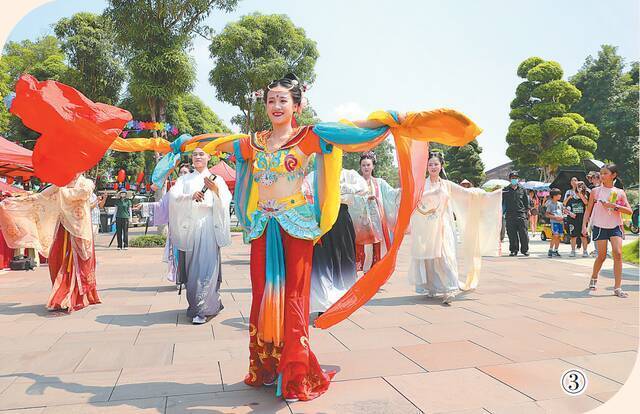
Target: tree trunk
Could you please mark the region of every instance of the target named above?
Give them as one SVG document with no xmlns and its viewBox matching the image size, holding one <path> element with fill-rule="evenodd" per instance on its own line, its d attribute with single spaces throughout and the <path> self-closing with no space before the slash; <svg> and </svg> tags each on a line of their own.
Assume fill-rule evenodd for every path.
<svg viewBox="0 0 640 414">
<path fill-rule="evenodd" d="M 552 169 L 552 167 L 548 166 L 544 166 L 542 169 L 542 173 L 544 178 L 544 182 L 550 182 L 553 180 L 554 176 Z"/>
</svg>

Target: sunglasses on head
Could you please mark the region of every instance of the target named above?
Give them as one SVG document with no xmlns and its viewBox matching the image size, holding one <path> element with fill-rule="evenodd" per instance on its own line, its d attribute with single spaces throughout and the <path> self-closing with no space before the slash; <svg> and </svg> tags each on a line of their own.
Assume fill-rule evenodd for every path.
<svg viewBox="0 0 640 414">
<path fill-rule="evenodd" d="M 286 78 L 282 78 L 284 79 L 273 80 L 267 87 L 268 90 L 272 90 L 274 88 L 279 87 L 283 87 L 287 89 L 288 90 L 290 90 L 299 85 L 299 83 L 297 80 L 293 80 Z"/>
</svg>

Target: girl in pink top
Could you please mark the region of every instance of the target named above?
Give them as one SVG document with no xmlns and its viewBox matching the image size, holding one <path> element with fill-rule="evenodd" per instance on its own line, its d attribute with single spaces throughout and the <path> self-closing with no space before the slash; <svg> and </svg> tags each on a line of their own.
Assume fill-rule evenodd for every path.
<svg viewBox="0 0 640 414">
<path fill-rule="evenodd" d="M 631 210 L 624 190 L 613 187 L 614 180 L 618 178 L 618 167 L 614 164 L 609 164 L 600 169 L 600 175 L 602 184 L 591 191 L 582 226 L 582 235 L 586 237 L 587 233 L 587 224 L 591 219 L 593 240 L 596 244 L 598 253 L 594 264 L 589 288 L 595 291 L 598 275 L 602 265 L 606 258 L 607 241 L 611 242 L 614 264 L 614 275 L 615 279 L 614 290 L 614 295 L 623 298 L 629 295 L 621 289 L 622 271 L 622 244 L 623 230 L 621 214 L 632 214 Z"/>
</svg>

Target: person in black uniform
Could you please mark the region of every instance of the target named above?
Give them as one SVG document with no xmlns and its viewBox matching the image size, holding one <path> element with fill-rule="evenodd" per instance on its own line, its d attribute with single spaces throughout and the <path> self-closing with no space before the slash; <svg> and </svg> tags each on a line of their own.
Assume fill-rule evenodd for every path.
<svg viewBox="0 0 640 414">
<path fill-rule="evenodd" d="M 509 175 L 510 185 L 503 189 L 503 211 L 505 215 L 506 223 L 506 229 L 509 240 L 509 244 L 510 256 L 516 256 L 519 250 L 525 256 L 529 256 L 529 239 L 527 230 L 528 224 L 529 199 L 526 190 L 518 184 L 519 173 L 513 170 Z"/>
</svg>

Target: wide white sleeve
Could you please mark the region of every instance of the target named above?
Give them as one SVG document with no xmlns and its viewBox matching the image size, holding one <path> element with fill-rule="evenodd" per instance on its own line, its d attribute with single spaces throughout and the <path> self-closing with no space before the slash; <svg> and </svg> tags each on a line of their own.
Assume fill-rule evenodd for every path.
<svg viewBox="0 0 640 414">
<path fill-rule="evenodd" d="M 467 276 L 463 289 L 471 289 L 476 287 L 481 266 L 481 255 L 497 255 L 499 247 L 499 238 L 502 221 L 501 214 L 502 192 L 498 190 L 489 193 L 479 188 L 473 188 L 467 189 L 447 180 L 450 192 L 450 199 L 462 241 L 461 251 Z"/>
<path fill-rule="evenodd" d="M 187 176 L 183 176 L 178 178 L 167 194 L 167 200 L 169 204 L 169 212 L 168 219 L 170 236 L 174 245 L 178 250 L 188 251 L 188 238 L 191 228 L 193 201 L 191 198 L 192 194 L 189 194 L 189 185 L 185 180 Z"/>
<path fill-rule="evenodd" d="M 354 204 L 355 200 L 354 198 L 356 194 L 367 192 L 367 184 L 363 177 L 354 170 L 343 169 L 340 178 L 340 184 L 341 202 L 350 206 Z"/>
<path fill-rule="evenodd" d="M 386 219 L 391 229 L 393 229 L 395 225 L 397 218 L 397 214 L 399 209 L 400 199 L 400 189 L 397 189 L 390 186 L 383 178 L 378 179 L 380 191 L 382 199 L 383 206 Z"/>
<path fill-rule="evenodd" d="M 212 198 L 213 202 L 212 204 L 213 214 L 214 230 L 218 246 L 223 247 L 229 246 L 231 243 L 230 220 L 230 204 L 232 199 L 232 195 L 222 177 L 217 177 L 214 181 L 218 188 L 218 196 L 214 192 Z"/>
</svg>

